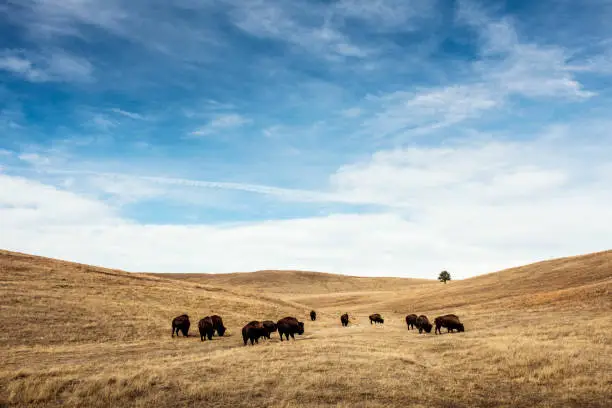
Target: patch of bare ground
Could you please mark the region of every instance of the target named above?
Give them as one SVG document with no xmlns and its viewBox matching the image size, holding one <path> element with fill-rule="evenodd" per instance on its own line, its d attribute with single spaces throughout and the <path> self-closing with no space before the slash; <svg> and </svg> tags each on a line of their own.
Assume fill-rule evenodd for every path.
<svg viewBox="0 0 612 408">
<path fill-rule="evenodd" d="M 283 296 L 265 290 L 271 281 L 262 282 L 260 287 L 190 282 L 103 269 L 0 251 L 0 405 L 45 407 L 66 406 L 241 406 L 396 407 L 607 407 L 612 399 L 612 357 L 611 252 L 551 261 L 502 272 L 462 281 L 400 285 L 365 284 L 356 289 L 353 283 L 335 293 L 320 293 L 321 283 L 311 294 L 305 287 Z M 254 346 L 243 346 L 240 327 L 252 319 L 276 318 L 295 315 L 305 322 L 306 332 L 294 341 L 280 343 L 278 333 Z M 467 328 L 465 333 L 420 334 L 405 327 L 404 315 L 413 312 L 427 314 L 431 320 L 440 313 L 457 313 Z M 196 335 L 198 318 L 215 313 L 222 315 L 229 330 L 227 336 L 202 343 Z M 185 311 L 192 317 L 191 337 L 170 337 L 170 320 Z M 370 325 L 367 314 L 379 311 L 385 318 L 385 325 Z M 339 315 L 348 310 L 352 322 L 346 329 L 340 326 Z M 318 320 L 312 323 L 307 317 L 311 306 L 318 310 Z"/>
</svg>

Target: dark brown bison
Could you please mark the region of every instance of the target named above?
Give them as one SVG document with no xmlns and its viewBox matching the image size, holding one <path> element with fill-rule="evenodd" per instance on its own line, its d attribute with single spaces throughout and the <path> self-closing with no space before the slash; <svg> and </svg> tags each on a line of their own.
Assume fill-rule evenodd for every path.
<svg viewBox="0 0 612 408">
<path fill-rule="evenodd" d="M 375 324 L 379 323 L 384 324 L 384 320 L 380 314 L 376 313 L 369 316 L 370 321 L 371 325 L 374 321 Z"/>
<path fill-rule="evenodd" d="M 283 341 L 283 335 L 285 335 L 287 340 L 289 340 L 289 336 L 295 340 L 294 334 L 302 335 L 304 332 L 304 323 L 299 321 L 294 317 L 287 317 L 280 319 L 277 323 L 277 329 L 279 333 L 281 341 Z"/>
<path fill-rule="evenodd" d="M 347 325 L 348 327 L 349 319 L 349 315 L 346 313 L 342 315 L 340 319 L 341 321 L 342 326 L 346 327 Z"/>
<path fill-rule="evenodd" d="M 188 337 L 188 333 L 190 325 L 190 321 L 187 314 L 183 314 L 174 318 L 172 321 L 172 338 L 175 334 L 178 336 L 180 330 L 184 337 Z"/>
<path fill-rule="evenodd" d="M 424 330 L 426 333 L 430 333 L 433 326 L 425 315 L 421 315 L 417 317 L 415 325 L 417 328 L 420 335 Z"/>
<path fill-rule="evenodd" d="M 251 321 L 245 325 L 242 329 L 242 335 L 245 347 L 250 339 L 251 345 L 258 342 L 259 338 L 265 336 L 266 330 L 260 321 Z"/>
<path fill-rule="evenodd" d="M 407 315 L 405 319 L 407 324 L 408 330 L 413 329 L 415 328 L 417 319 L 417 315 L 415 314 L 409 314 L 411 315 Z"/>
<path fill-rule="evenodd" d="M 315 321 L 316 319 L 316 313 L 313 309 L 310 313 L 310 315 L 311 321 Z"/>
<path fill-rule="evenodd" d="M 205 318 L 201 319 L 198 323 L 198 327 L 201 339 L 201 341 L 204 341 L 207 336 L 209 340 L 213 340 L 212 339 L 214 332 L 214 324 L 213 320 L 211 316 L 206 316 Z"/>
<path fill-rule="evenodd" d="M 265 330 L 265 332 L 264 336 L 268 339 L 270 339 L 270 334 L 276 331 L 277 331 L 277 326 L 275 322 L 268 320 L 262 322 L 262 324 Z"/>
<path fill-rule="evenodd" d="M 226 328 L 223 324 L 222 318 L 221 317 L 217 315 L 212 315 L 211 318 L 213 323 L 213 327 L 216 332 L 217 332 L 218 336 L 223 336 L 226 330 Z"/>
<path fill-rule="evenodd" d="M 446 314 L 448 315 L 439 316 L 434 319 L 435 327 L 435 334 L 441 334 L 441 328 L 443 327 L 447 328 L 447 332 L 453 332 L 453 330 L 457 330 L 459 332 L 464 332 L 464 326 L 456 315 L 452 314 Z"/>
</svg>

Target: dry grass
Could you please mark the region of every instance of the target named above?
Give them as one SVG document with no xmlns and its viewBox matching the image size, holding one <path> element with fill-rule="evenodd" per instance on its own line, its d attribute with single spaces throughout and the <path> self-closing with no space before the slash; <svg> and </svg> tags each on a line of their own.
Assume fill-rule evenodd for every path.
<svg viewBox="0 0 612 408">
<path fill-rule="evenodd" d="M 587 256 L 551 261 L 448 284 L 343 277 L 339 276 L 266 271 L 263 275 L 236 274 L 219 279 L 192 275 L 189 281 L 110 270 L 0 251 L 0 362 L 0 404 L 12 406 L 218 406 L 475 407 L 605 407 L 612 398 L 612 314 L 612 251 Z M 277 336 L 254 347 L 243 347 L 238 329 L 250 319 L 277 318 L 292 314 L 304 319 L 307 332 L 296 341 L 280 343 Z M 170 318 L 185 312 L 192 316 L 192 334 L 199 318 L 216 312 L 224 317 L 230 335 L 202 343 L 198 338 L 170 338 Z M 407 331 L 402 317 L 409 312 L 425 313 L 431 318 L 438 314 L 456 312 L 466 324 L 466 333 L 433 336 Z M 384 314 L 385 326 L 370 326 L 366 316 L 374 311 Z M 346 310 L 351 314 L 354 323 L 344 329 L 337 318 Z M 305 317 L 312 306 L 321 316 L 315 323 Z M 275 280 L 281 280 L 280 289 L 272 287 Z"/>
</svg>

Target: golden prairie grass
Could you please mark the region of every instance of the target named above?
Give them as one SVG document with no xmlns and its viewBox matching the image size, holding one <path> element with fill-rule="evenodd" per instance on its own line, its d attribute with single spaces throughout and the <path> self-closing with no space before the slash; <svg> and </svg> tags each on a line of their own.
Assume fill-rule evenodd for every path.
<svg viewBox="0 0 612 408">
<path fill-rule="evenodd" d="M 188 282 L 95 268 L 0 251 L 1 302 L 0 402 L 12 406 L 205 406 L 475 407 L 606 407 L 612 398 L 612 320 L 610 298 L 612 252 L 524 267 L 517 275 L 504 271 L 500 280 L 491 275 L 443 284 L 433 282 L 394 287 L 366 281 L 335 294 L 308 291 L 289 281 L 282 296 L 269 291 L 271 276 L 256 291 L 253 283 L 242 286 L 234 280 L 232 285 L 215 287 L 207 279 Z M 248 320 L 275 319 L 293 314 L 305 322 L 306 332 L 295 341 L 280 342 L 277 335 L 254 346 L 243 346 L 239 330 Z M 170 338 L 170 319 L 184 312 L 191 314 L 191 335 L 197 334 L 197 319 L 213 312 L 223 316 L 230 335 L 201 343 L 198 337 Z M 406 328 L 403 315 L 410 312 L 425 313 L 432 319 L 442 313 L 459 313 L 467 328 L 465 333 L 422 334 Z M 379 311 L 385 318 L 385 325 L 370 325 L 367 314 Z M 340 327 L 339 314 L 347 310 L 353 321 L 347 328 Z M 317 322 L 306 318 L 312 306 L 319 312 Z M 556 270 L 555 283 L 547 285 L 551 270 Z M 583 279 L 576 279 L 582 269 Z"/>
</svg>

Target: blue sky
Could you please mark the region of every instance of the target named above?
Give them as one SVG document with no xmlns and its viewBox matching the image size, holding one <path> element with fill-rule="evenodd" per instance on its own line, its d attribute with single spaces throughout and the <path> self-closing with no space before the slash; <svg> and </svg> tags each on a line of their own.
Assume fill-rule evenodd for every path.
<svg viewBox="0 0 612 408">
<path fill-rule="evenodd" d="M 487 1 L 347 0 L 332 1 L 142 0 L 9 0 L 0 4 L 0 230 L 0 247 L 136 271 L 223 272 L 272 268 L 319 270 L 357 275 L 433 277 L 444 268 L 459 278 L 542 259 L 609 249 L 612 188 L 611 82 L 612 78 L 612 3 L 608 0 Z"/>
</svg>

